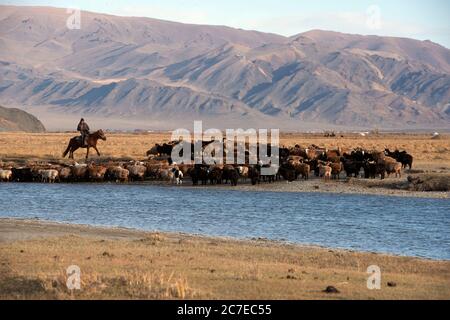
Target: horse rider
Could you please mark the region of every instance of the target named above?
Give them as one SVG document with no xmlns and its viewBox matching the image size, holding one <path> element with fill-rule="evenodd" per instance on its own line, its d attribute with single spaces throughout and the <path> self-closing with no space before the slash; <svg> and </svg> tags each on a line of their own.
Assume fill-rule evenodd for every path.
<svg viewBox="0 0 450 320">
<path fill-rule="evenodd" d="M 86 138 L 88 137 L 90 129 L 88 125 L 82 117 L 78 125 L 77 130 L 78 131 L 81 133 L 81 138 L 82 146 L 86 146 L 87 144 Z"/>
</svg>

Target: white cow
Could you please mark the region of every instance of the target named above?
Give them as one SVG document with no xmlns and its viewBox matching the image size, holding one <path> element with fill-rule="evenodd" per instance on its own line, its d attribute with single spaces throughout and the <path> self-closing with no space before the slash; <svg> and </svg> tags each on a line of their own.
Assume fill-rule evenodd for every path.
<svg viewBox="0 0 450 320">
<path fill-rule="evenodd" d="M 172 178 L 171 176 L 172 183 L 174 183 L 178 185 L 181 185 L 183 183 L 183 179 L 184 175 L 183 175 L 182 171 L 177 168 L 172 168 L 171 173 L 172 171 Z"/>
<path fill-rule="evenodd" d="M 7 182 L 11 180 L 12 176 L 12 172 L 13 171 L 9 170 L 0 169 L 0 181 L 5 181 Z"/>
<path fill-rule="evenodd" d="M 56 179 L 57 179 L 59 174 L 57 170 L 51 169 L 47 170 L 39 170 L 38 172 L 41 178 L 42 183 L 43 182 L 54 183 Z"/>
</svg>

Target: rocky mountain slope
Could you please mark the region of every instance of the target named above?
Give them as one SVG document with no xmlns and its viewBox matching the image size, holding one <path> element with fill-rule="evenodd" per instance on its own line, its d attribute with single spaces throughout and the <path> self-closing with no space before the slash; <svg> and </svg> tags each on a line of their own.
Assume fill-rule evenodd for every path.
<svg viewBox="0 0 450 320">
<path fill-rule="evenodd" d="M 31 112 L 46 111 L 42 119 L 46 120 L 46 114 L 74 117 L 90 115 L 106 119 L 151 120 L 160 122 L 162 127 L 171 128 L 193 119 L 212 119 L 219 124 L 246 125 L 250 123 L 264 127 L 299 128 L 308 123 L 318 127 L 330 125 L 352 127 L 375 127 L 382 128 L 450 126 L 450 50 L 432 42 L 398 38 L 353 35 L 316 30 L 290 37 L 218 26 L 189 25 L 146 18 L 122 17 L 86 12 L 81 12 L 81 30 L 71 30 L 66 27 L 67 14 L 65 9 L 42 7 L 24 7 L 0 6 L 0 103 L 18 106 Z"/>
<path fill-rule="evenodd" d="M 0 131 L 14 131 L 37 132 L 44 132 L 45 128 L 41 122 L 37 118 L 30 114 L 22 110 L 14 108 L 5 108 L 0 105 Z"/>
</svg>

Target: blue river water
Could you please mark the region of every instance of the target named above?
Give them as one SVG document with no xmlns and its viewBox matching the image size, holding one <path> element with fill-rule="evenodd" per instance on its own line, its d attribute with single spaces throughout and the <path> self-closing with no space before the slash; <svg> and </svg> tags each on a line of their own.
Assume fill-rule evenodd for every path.
<svg viewBox="0 0 450 320">
<path fill-rule="evenodd" d="M 450 260 L 450 200 L 357 195 L 310 193 L 244 192 L 223 189 L 215 189 L 137 185 L 93 184 L 57 184 L 1 183 L 0 188 L 0 197 L 2 201 L 0 208 L 0 217 L 38 218 L 44 220 L 105 226 L 118 226 L 150 230 L 169 231 L 240 238 L 251 238 L 256 237 L 337 248 Z"/>
</svg>

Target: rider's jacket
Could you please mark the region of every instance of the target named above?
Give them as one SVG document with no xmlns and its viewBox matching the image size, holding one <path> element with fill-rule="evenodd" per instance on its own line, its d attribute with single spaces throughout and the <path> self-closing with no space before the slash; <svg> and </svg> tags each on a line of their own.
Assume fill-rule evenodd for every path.
<svg viewBox="0 0 450 320">
<path fill-rule="evenodd" d="M 90 129 L 87 123 L 85 122 L 81 122 L 78 124 L 77 131 L 81 131 L 79 132 L 83 133 L 89 132 Z"/>
</svg>

